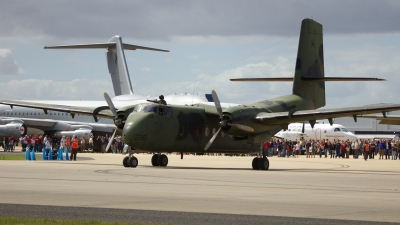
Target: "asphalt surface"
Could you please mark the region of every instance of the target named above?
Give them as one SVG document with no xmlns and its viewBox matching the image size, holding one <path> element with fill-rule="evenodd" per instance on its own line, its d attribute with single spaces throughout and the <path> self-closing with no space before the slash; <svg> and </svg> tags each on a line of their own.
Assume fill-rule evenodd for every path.
<svg viewBox="0 0 400 225">
<path fill-rule="evenodd" d="M 296 224 L 300 225 L 319 224 L 330 224 L 334 225 L 339 224 L 345 225 L 349 224 L 360 225 L 396 224 L 397 223 L 360 221 L 338 220 L 288 217 L 244 215 L 206 213 L 181 212 L 165 211 L 138 210 L 130 209 L 112 209 L 100 208 L 78 207 L 49 206 L 31 205 L 7 204 L 0 204 L 0 216 L 4 217 L 35 218 L 47 218 L 73 220 L 91 220 L 115 222 L 132 222 L 162 224 L 190 224 L 197 225 L 210 224 L 231 225 L 262 224 Z"/>
<path fill-rule="evenodd" d="M 78 153 L 77 161 L 10 161 L 0 160 L 0 216 L 39 218 L 80 219 L 90 220 L 147 222 L 161 224 L 388 224 L 384 222 L 400 223 L 399 207 L 400 203 L 400 160 L 378 160 L 314 158 L 270 158 L 270 171 L 255 171 L 251 169 L 252 157 L 198 156 L 185 156 L 182 161 L 179 155 L 169 155 L 169 164 L 166 168 L 150 166 L 151 155 L 144 154 L 136 155 L 139 160 L 139 166 L 135 169 L 122 167 L 122 155 Z M 1 153 L 0 154 L 11 154 L 15 155 L 24 153 Z"/>
</svg>

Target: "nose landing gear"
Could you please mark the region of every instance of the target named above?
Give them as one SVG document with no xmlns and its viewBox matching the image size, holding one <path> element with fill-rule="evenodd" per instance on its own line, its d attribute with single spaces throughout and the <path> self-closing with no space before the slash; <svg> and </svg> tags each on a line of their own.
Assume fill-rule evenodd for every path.
<svg viewBox="0 0 400 225">
<path fill-rule="evenodd" d="M 124 145 L 124 151 L 122 151 L 126 154 L 127 151 L 129 154 L 129 156 L 124 157 L 123 162 L 123 166 L 125 167 L 129 167 L 136 168 L 138 164 L 138 159 L 134 156 L 133 155 L 133 151 L 129 146 L 126 150 L 125 147 Z"/>
</svg>

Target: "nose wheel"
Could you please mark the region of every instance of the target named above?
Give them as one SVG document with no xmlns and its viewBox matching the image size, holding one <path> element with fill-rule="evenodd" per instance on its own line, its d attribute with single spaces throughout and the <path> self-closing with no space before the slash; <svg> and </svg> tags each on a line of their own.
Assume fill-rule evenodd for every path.
<svg viewBox="0 0 400 225">
<path fill-rule="evenodd" d="M 128 150 L 129 156 L 124 157 L 123 162 L 123 166 L 126 167 L 136 168 L 138 165 L 138 160 L 137 158 L 133 156 L 133 151 L 129 146 Z"/>
</svg>

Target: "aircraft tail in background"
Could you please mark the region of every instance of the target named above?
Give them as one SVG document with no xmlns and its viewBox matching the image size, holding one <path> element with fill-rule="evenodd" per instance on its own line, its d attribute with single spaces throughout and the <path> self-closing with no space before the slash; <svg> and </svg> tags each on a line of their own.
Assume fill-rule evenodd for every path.
<svg viewBox="0 0 400 225">
<path fill-rule="evenodd" d="M 108 42 L 104 43 L 83 44 L 73 45 L 51 46 L 45 46 L 44 49 L 92 49 L 105 48 L 107 49 L 106 56 L 109 71 L 112 80 L 115 96 L 124 95 L 132 95 L 133 91 L 131 81 L 128 70 L 124 53 L 124 49 L 129 50 L 137 50 L 137 49 L 154 51 L 169 52 L 168 50 L 165 50 L 147 47 L 128 44 L 123 44 L 121 36 L 113 36 Z"/>
</svg>

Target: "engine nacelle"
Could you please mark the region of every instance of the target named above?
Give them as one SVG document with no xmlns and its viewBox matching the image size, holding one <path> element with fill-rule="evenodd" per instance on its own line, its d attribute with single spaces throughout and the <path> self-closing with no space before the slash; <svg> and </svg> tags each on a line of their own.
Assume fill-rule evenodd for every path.
<svg viewBox="0 0 400 225">
<path fill-rule="evenodd" d="M 20 119 L 8 118 L 6 119 L 0 119 L 0 125 L 4 125 L 6 124 L 13 123 L 18 124 L 16 123 L 23 124 L 25 123 Z"/>
<path fill-rule="evenodd" d="M 1 137 L 8 136 L 12 136 L 16 137 L 25 136 L 27 132 L 27 129 L 25 124 L 21 123 L 7 123 L 9 124 L 1 125 L 0 126 L 0 135 Z"/>
<path fill-rule="evenodd" d="M 78 130 L 70 131 L 58 131 L 54 133 L 59 137 L 65 136 L 66 137 L 70 137 L 74 136 L 78 138 L 82 137 L 83 136 L 87 139 L 85 140 L 89 140 L 90 136 L 93 135 L 93 131 L 88 129 L 76 129 Z"/>
<path fill-rule="evenodd" d="M 81 129 L 92 130 L 93 128 L 91 126 L 87 125 L 71 125 L 70 128 L 70 130 L 76 130 Z"/>
</svg>

